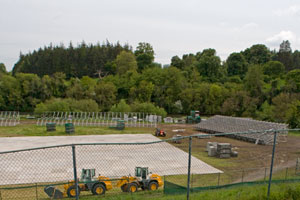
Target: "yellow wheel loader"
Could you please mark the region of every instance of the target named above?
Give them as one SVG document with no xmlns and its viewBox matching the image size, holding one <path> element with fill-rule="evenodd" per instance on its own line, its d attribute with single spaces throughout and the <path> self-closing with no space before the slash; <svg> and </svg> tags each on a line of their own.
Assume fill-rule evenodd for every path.
<svg viewBox="0 0 300 200">
<path fill-rule="evenodd" d="M 135 170 L 135 176 L 123 176 L 117 183 L 117 187 L 120 187 L 123 192 L 134 192 L 138 191 L 138 188 L 141 188 L 143 190 L 152 190 L 150 191 L 157 190 L 159 186 L 160 187 L 163 186 L 163 182 L 161 176 L 160 176 L 156 174 L 149 173 L 148 168 L 149 167 L 136 167 Z"/>
<path fill-rule="evenodd" d="M 101 195 L 105 194 L 105 192 L 111 189 L 112 189 L 112 184 L 109 178 L 102 176 L 95 177 L 95 169 L 82 169 L 81 177 L 79 181 L 78 188 L 78 195 L 79 195 L 81 191 L 91 191 L 92 194 L 97 195 Z M 76 188 L 74 180 L 73 180 L 68 183 L 69 184 L 64 184 L 64 192 L 62 192 L 54 187 L 55 186 L 48 186 L 44 188 L 44 190 L 50 198 L 55 199 L 60 199 L 64 197 L 75 197 L 76 195 Z"/>
</svg>

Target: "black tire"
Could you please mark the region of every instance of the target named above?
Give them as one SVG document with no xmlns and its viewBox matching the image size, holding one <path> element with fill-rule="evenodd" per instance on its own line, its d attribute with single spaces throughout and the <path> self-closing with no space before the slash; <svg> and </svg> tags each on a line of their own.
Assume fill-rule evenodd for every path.
<svg viewBox="0 0 300 200">
<path fill-rule="evenodd" d="M 98 183 L 99 184 L 95 184 L 92 188 L 92 192 L 91 190 L 92 194 L 97 195 L 104 195 L 106 191 L 106 187 L 102 184 Z"/>
<path fill-rule="evenodd" d="M 131 193 L 137 192 L 138 190 L 138 185 L 135 183 L 130 183 L 129 185 L 128 183 L 127 191 Z"/>
<path fill-rule="evenodd" d="M 153 191 L 158 189 L 158 183 L 154 181 L 150 182 L 148 186 L 148 190 Z"/>
<path fill-rule="evenodd" d="M 146 187 L 143 186 L 145 185 L 141 186 L 141 188 L 143 191 L 147 189 Z"/>
<path fill-rule="evenodd" d="M 123 192 L 127 192 L 127 184 L 125 184 L 121 186 L 122 193 Z"/>
<path fill-rule="evenodd" d="M 69 197 L 76 197 L 76 187 L 77 186 L 73 185 L 69 187 L 67 191 L 68 198 Z M 80 190 L 78 186 L 78 197 L 80 194 Z"/>
</svg>

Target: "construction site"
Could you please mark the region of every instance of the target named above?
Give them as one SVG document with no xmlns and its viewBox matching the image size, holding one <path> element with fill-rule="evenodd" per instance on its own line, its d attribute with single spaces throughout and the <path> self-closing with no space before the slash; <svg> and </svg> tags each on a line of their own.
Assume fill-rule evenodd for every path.
<svg viewBox="0 0 300 200">
<path fill-rule="evenodd" d="M 111 134 L 99 135 L 95 134 L 89 135 L 89 131 L 97 128 L 95 124 L 97 118 L 88 117 L 75 121 L 74 132 L 54 135 L 65 127 L 59 126 L 49 130 L 46 124 L 59 122 L 60 118 L 56 117 L 43 125 L 39 124 L 45 118 L 30 120 L 24 120 L 12 127 L 0 127 L 0 131 L 10 129 L 15 130 L 36 127 L 48 136 L 35 136 L 3 137 L 0 141 L 0 199 L 59 199 L 67 197 L 75 197 L 79 198 L 100 195 L 108 198 L 119 197 L 127 193 L 143 193 L 147 194 L 147 190 L 156 190 L 158 196 L 173 194 L 184 194 L 189 190 L 193 192 L 202 191 L 212 187 L 216 188 L 236 184 L 265 182 L 269 180 L 271 164 L 273 159 L 272 171 L 274 180 L 294 181 L 299 179 L 300 166 L 299 161 L 299 148 L 300 142 L 299 131 L 288 130 L 286 125 L 259 121 L 246 118 L 237 118 L 222 116 L 214 116 L 203 120 L 197 116 L 197 112 L 193 112 L 191 116 L 187 117 L 184 124 L 181 120 L 165 123 L 157 121 L 157 117 L 149 114 L 132 115 L 131 119 L 136 121 L 120 119 L 120 116 L 131 116 L 131 114 L 119 115 L 118 119 L 106 119 L 107 128 L 101 127 L 101 129 L 112 131 Z M 124 129 L 111 128 L 118 120 L 124 120 Z M 276 148 L 273 152 L 274 138 L 276 138 Z M 140 120 L 133 116 L 141 116 Z M 73 123 L 69 120 L 64 122 Z M 141 125 L 132 126 L 136 123 Z M 77 191 L 75 185 L 79 186 Z M 84 135 L 80 130 L 84 130 Z"/>
</svg>

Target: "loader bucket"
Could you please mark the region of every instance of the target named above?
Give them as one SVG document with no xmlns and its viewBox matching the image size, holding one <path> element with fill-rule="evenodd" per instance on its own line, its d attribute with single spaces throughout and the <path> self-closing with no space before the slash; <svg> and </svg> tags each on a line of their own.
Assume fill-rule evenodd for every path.
<svg viewBox="0 0 300 200">
<path fill-rule="evenodd" d="M 53 186 L 46 186 L 44 189 L 45 193 L 52 199 L 62 199 L 63 197 L 63 193 L 58 189 L 57 189 Z"/>
</svg>

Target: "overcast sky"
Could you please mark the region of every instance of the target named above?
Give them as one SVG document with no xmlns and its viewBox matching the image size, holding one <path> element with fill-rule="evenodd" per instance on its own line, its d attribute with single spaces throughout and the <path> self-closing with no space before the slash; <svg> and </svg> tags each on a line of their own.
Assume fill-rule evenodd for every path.
<svg viewBox="0 0 300 200">
<path fill-rule="evenodd" d="M 295 0 L 216 0 L 205 1 L 197 0 L 87 0 L 0 0 L 0 60 L 10 71 L 18 59 L 20 51 L 24 54 L 49 44 L 58 44 L 63 43 L 67 45 L 71 41 L 75 45 L 84 40 L 87 43 L 95 43 L 107 40 L 114 43 L 118 41 L 122 44 L 128 43 L 135 48 L 139 42 L 149 42 L 154 48 L 156 55 L 155 61 L 167 65 L 173 55 L 181 56 L 186 53 L 195 53 L 206 48 L 213 48 L 217 50 L 217 54 L 224 60 L 231 52 L 238 52 L 254 44 L 265 44 L 271 49 L 278 48 L 282 40 L 289 39 L 293 50 L 300 49 L 300 2 Z"/>
</svg>

